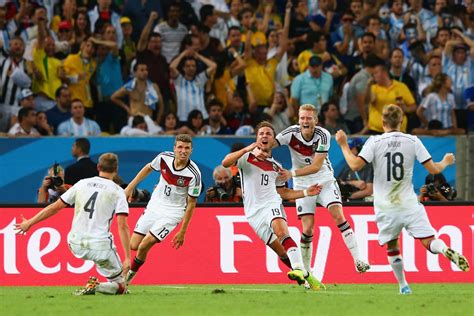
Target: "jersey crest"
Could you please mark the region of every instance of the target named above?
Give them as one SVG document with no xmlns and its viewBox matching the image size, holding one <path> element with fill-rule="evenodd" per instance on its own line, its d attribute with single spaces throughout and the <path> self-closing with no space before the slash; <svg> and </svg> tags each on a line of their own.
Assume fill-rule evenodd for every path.
<svg viewBox="0 0 474 316">
<path fill-rule="evenodd" d="M 193 178 L 174 174 L 164 160 L 161 160 L 160 166 L 160 170 L 162 175 L 169 184 L 181 187 L 185 187 L 190 185 L 189 184 L 192 179 Z"/>
</svg>

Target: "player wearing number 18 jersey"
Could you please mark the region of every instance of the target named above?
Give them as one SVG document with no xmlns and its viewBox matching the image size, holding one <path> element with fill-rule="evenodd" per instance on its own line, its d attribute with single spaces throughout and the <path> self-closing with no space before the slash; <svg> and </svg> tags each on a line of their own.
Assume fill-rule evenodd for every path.
<svg viewBox="0 0 474 316">
<path fill-rule="evenodd" d="M 125 255 L 123 268 L 128 269 L 130 262 L 129 231 L 127 220 L 129 211 L 126 197 L 122 188 L 112 181 L 118 167 L 118 159 L 115 154 L 107 153 L 100 156 L 98 166 L 99 176 L 80 180 L 60 197 L 57 201 L 45 208 L 29 220 L 23 219 L 22 223 L 15 225 L 19 232 L 26 232 L 35 224 L 55 214 L 60 210 L 68 205 L 74 205 L 74 216 L 71 230 L 68 235 L 68 246 L 76 257 L 86 260 L 91 260 L 96 264 L 97 271 L 109 281 L 101 283 L 94 277 L 90 278 L 85 288 L 76 291 L 75 295 L 89 295 L 98 292 L 108 294 L 123 294 L 125 290 L 125 283 L 122 274 L 122 266 L 115 247 L 110 229 L 110 225 L 115 213 L 117 216 L 118 230 Z"/>
<path fill-rule="evenodd" d="M 379 245 L 387 245 L 387 256 L 400 287 L 400 294 L 411 294 L 411 290 L 406 281 L 403 269 L 403 263 L 399 248 L 399 235 L 403 227 L 415 238 L 420 240 L 425 248 L 436 254 L 442 254 L 452 261 L 463 271 L 469 271 L 469 264 L 466 258 L 454 250 L 450 248 L 440 239 L 435 239 L 435 232 L 430 223 L 423 205 L 419 203 L 412 184 L 413 168 L 416 159 L 432 174 L 437 174 L 441 172 L 449 165 L 454 164 L 454 154 L 446 154 L 442 161 L 436 163 L 432 161 L 431 156 L 419 139 L 415 136 L 405 134 L 399 131 L 404 112 L 396 105 L 388 105 L 383 110 L 382 114 L 384 134 L 370 137 L 357 157 L 350 150 L 347 143 L 347 137 L 343 131 L 337 131 L 336 140 L 340 145 L 348 165 L 355 171 L 359 170 L 367 163 L 373 163 L 374 171 L 374 206 L 379 234 Z"/>
<path fill-rule="evenodd" d="M 302 265 L 300 249 L 289 235 L 285 212 L 282 203 L 282 199 L 293 199 L 305 196 L 313 196 L 319 193 L 321 189 L 320 185 L 314 184 L 303 190 L 292 190 L 284 187 L 285 183 L 277 180 L 281 166 L 271 156 L 271 152 L 275 139 L 275 132 L 272 125 L 267 122 L 262 122 L 256 128 L 257 138 L 256 142 L 238 151 L 228 154 L 221 163 L 225 168 L 236 164 L 239 169 L 241 180 L 245 215 L 249 223 L 261 240 L 274 250 L 288 267 L 293 270 L 288 273 L 289 278 L 303 284 L 306 280 L 314 291 L 325 287 Z"/>
<path fill-rule="evenodd" d="M 137 184 L 139 183 L 153 171 L 161 172 L 160 181 L 154 190 L 145 210 L 136 225 L 131 240 L 131 250 L 138 250 L 135 258 L 131 264 L 131 268 L 127 275 L 126 281 L 127 286 L 143 264 L 149 251 L 153 245 L 162 241 L 182 222 L 180 230 L 172 239 L 173 246 L 177 249 L 183 245 L 185 234 L 196 205 L 196 201 L 202 191 L 201 174 L 199 168 L 190 158 L 192 151 L 192 141 L 189 135 L 177 135 L 173 152 L 162 152 L 150 163 L 146 165 L 142 169 L 130 183 L 125 190 L 126 195 L 130 198 Z"/>
<path fill-rule="evenodd" d="M 315 107 L 310 104 L 304 104 L 299 109 L 299 124 L 289 127 L 277 135 L 276 139 L 279 146 L 287 145 L 291 154 L 292 166 L 292 172 L 285 170 L 281 171 L 283 180 L 293 177 L 294 189 L 300 189 L 315 181 L 323 186 L 321 192 L 318 196 L 301 198 L 296 200 L 297 214 L 300 218 L 302 223 L 302 234 L 300 244 L 304 265 L 307 270 L 311 270 L 312 254 L 312 243 L 314 227 L 314 219 L 316 204 L 320 204 L 327 208 L 333 218 L 341 233 L 342 237 L 354 260 L 357 272 L 364 272 L 371 267 L 361 259 L 357 243 L 352 228 L 345 218 L 343 211 L 340 191 L 334 175 L 328 155 L 331 137 L 328 131 L 316 125 L 317 121 L 317 115 Z"/>
</svg>

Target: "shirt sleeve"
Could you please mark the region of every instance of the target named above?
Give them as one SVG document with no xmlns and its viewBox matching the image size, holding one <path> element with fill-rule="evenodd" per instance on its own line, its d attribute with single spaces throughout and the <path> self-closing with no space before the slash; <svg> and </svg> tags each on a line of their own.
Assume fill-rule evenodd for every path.
<svg viewBox="0 0 474 316">
<path fill-rule="evenodd" d="M 358 157 L 359 157 L 365 161 L 366 163 L 370 163 L 373 161 L 374 157 L 373 137 L 371 136 L 366 142 L 363 146 L 361 150 L 358 155 Z"/>
<path fill-rule="evenodd" d="M 158 172 L 160 172 L 161 168 L 160 168 L 162 156 L 161 152 L 160 154 L 155 157 L 151 162 L 150 164 L 151 168 Z"/>
<path fill-rule="evenodd" d="M 316 153 L 326 153 L 329 151 L 330 147 L 331 136 L 328 130 L 322 128 L 320 129 L 318 128 L 315 130 L 318 135 L 319 135 L 320 139 L 319 143 L 316 149 L 315 150 Z"/>
<path fill-rule="evenodd" d="M 429 109 L 431 107 L 432 97 L 433 95 L 432 94 L 428 94 L 422 101 L 420 105 L 421 107 L 425 109 Z"/>
<path fill-rule="evenodd" d="M 75 201 L 77 190 L 78 185 L 82 182 L 80 181 L 78 182 L 67 190 L 67 191 L 60 196 L 60 199 L 65 203 L 71 206 L 75 204 Z"/>
<path fill-rule="evenodd" d="M 415 104 L 415 100 L 412 94 L 406 85 L 402 83 L 402 94 L 404 101 L 407 105 Z"/>
<path fill-rule="evenodd" d="M 124 214 L 128 215 L 129 213 L 129 209 L 126 196 L 124 191 L 122 188 L 119 192 L 117 199 L 115 210 L 115 213 L 118 214 Z"/>
<path fill-rule="evenodd" d="M 201 174 L 199 170 L 199 169 L 193 167 L 194 171 L 195 169 L 195 174 L 190 183 L 188 187 L 188 195 L 192 197 L 198 198 L 202 191 L 202 185 Z"/>
<path fill-rule="evenodd" d="M 291 130 L 295 127 L 294 126 L 290 126 L 281 132 L 276 136 L 277 145 L 279 146 L 288 145 L 292 134 Z"/>
<path fill-rule="evenodd" d="M 240 157 L 237 161 L 237 164 L 236 164 L 239 169 L 243 169 L 245 166 L 245 162 L 246 162 L 249 155 L 249 153 L 245 153 L 244 155 Z"/>
<path fill-rule="evenodd" d="M 430 154 L 426 148 L 418 137 L 416 137 L 415 150 L 416 159 L 422 164 L 423 164 L 431 160 L 432 158 Z"/>
</svg>

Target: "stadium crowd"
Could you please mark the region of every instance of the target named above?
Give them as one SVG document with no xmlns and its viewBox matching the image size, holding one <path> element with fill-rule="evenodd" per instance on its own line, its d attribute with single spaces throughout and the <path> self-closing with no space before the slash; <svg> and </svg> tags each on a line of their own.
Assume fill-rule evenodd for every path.
<svg viewBox="0 0 474 316">
<path fill-rule="evenodd" d="M 130 136 L 186 133 L 192 135 L 252 134 L 257 123 L 263 120 L 272 121 L 277 133 L 296 122 L 299 105 L 312 103 L 320 114 L 319 123 L 333 134 L 340 129 L 352 134 L 378 134 L 383 132 L 381 116 L 383 105 L 398 104 L 405 113 L 402 131 L 420 135 L 441 135 L 464 134 L 474 129 L 474 2 L 470 0 L 350 0 L 264 0 L 161 0 L 128 1 L 114 0 L 5 0 L 0 8 L 0 133 L 16 136 L 64 135 L 77 137 L 120 134 Z"/>
</svg>

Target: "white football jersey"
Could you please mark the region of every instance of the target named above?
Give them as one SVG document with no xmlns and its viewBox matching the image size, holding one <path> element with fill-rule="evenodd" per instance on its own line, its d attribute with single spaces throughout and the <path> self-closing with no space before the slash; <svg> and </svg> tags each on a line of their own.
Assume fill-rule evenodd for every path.
<svg viewBox="0 0 474 316">
<path fill-rule="evenodd" d="M 60 199 L 67 204 L 74 205 L 75 211 L 71 230 L 68 236 L 76 236 L 75 239 L 96 239 L 98 240 L 110 238 L 112 236 L 110 232 L 110 224 L 113 218 L 114 214 L 124 214 L 128 215 L 129 211 L 127 200 L 123 189 L 111 180 L 98 176 L 82 179 L 61 195 Z"/>
<path fill-rule="evenodd" d="M 293 125 L 281 132 L 275 137 L 280 146 L 285 145 L 289 146 L 293 169 L 299 169 L 312 164 L 313 160 L 315 154 L 327 154 L 325 159 L 321 168 L 317 173 L 299 177 L 294 177 L 293 181 L 295 185 L 309 185 L 325 181 L 334 179 L 334 175 L 328 154 L 330 146 L 331 135 L 327 130 L 318 126 L 315 127 L 312 138 L 308 140 L 304 139 L 299 125 Z"/>
<path fill-rule="evenodd" d="M 158 184 L 155 188 L 150 199 L 147 206 L 147 210 L 156 211 L 160 209 L 175 210 L 179 212 L 186 210 L 187 200 L 188 195 L 197 198 L 201 193 L 202 188 L 201 175 L 199 168 L 194 162 L 190 160 L 187 166 L 179 170 L 176 170 L 173 163 L 176 155 L 172 152 L 161 152 L 150 164 L 155 171 L 161 172 L 161 176 Z"/>
<path fill-rule="evenodd" d="M 359 154 L 360 157 L 368 163 L 372 163 L 374 170 L 374 204 L 376 211 L 389 211 L 412 210 L 418 203 L 417 195 L 414 191 L 412 180 L 415 159 L 423 164 L 431 160 L 431 156 L 418 137 L 400 132 L 391 132 L 369 137 Z"/>
<path fill-rule="evenodd" d="M 245 214 L 249 216 L 264 208 L 269 205 L 281 205 L 282 200 L 276 189 L 278 187 L 285 187 L 285 182 L 277 180 L 281 166 L 273 157 L 263 160 L 259 160 L 250 152 L 241 156 L 237 162 L 241 179 L 241 184 Z"/>
</svg>

